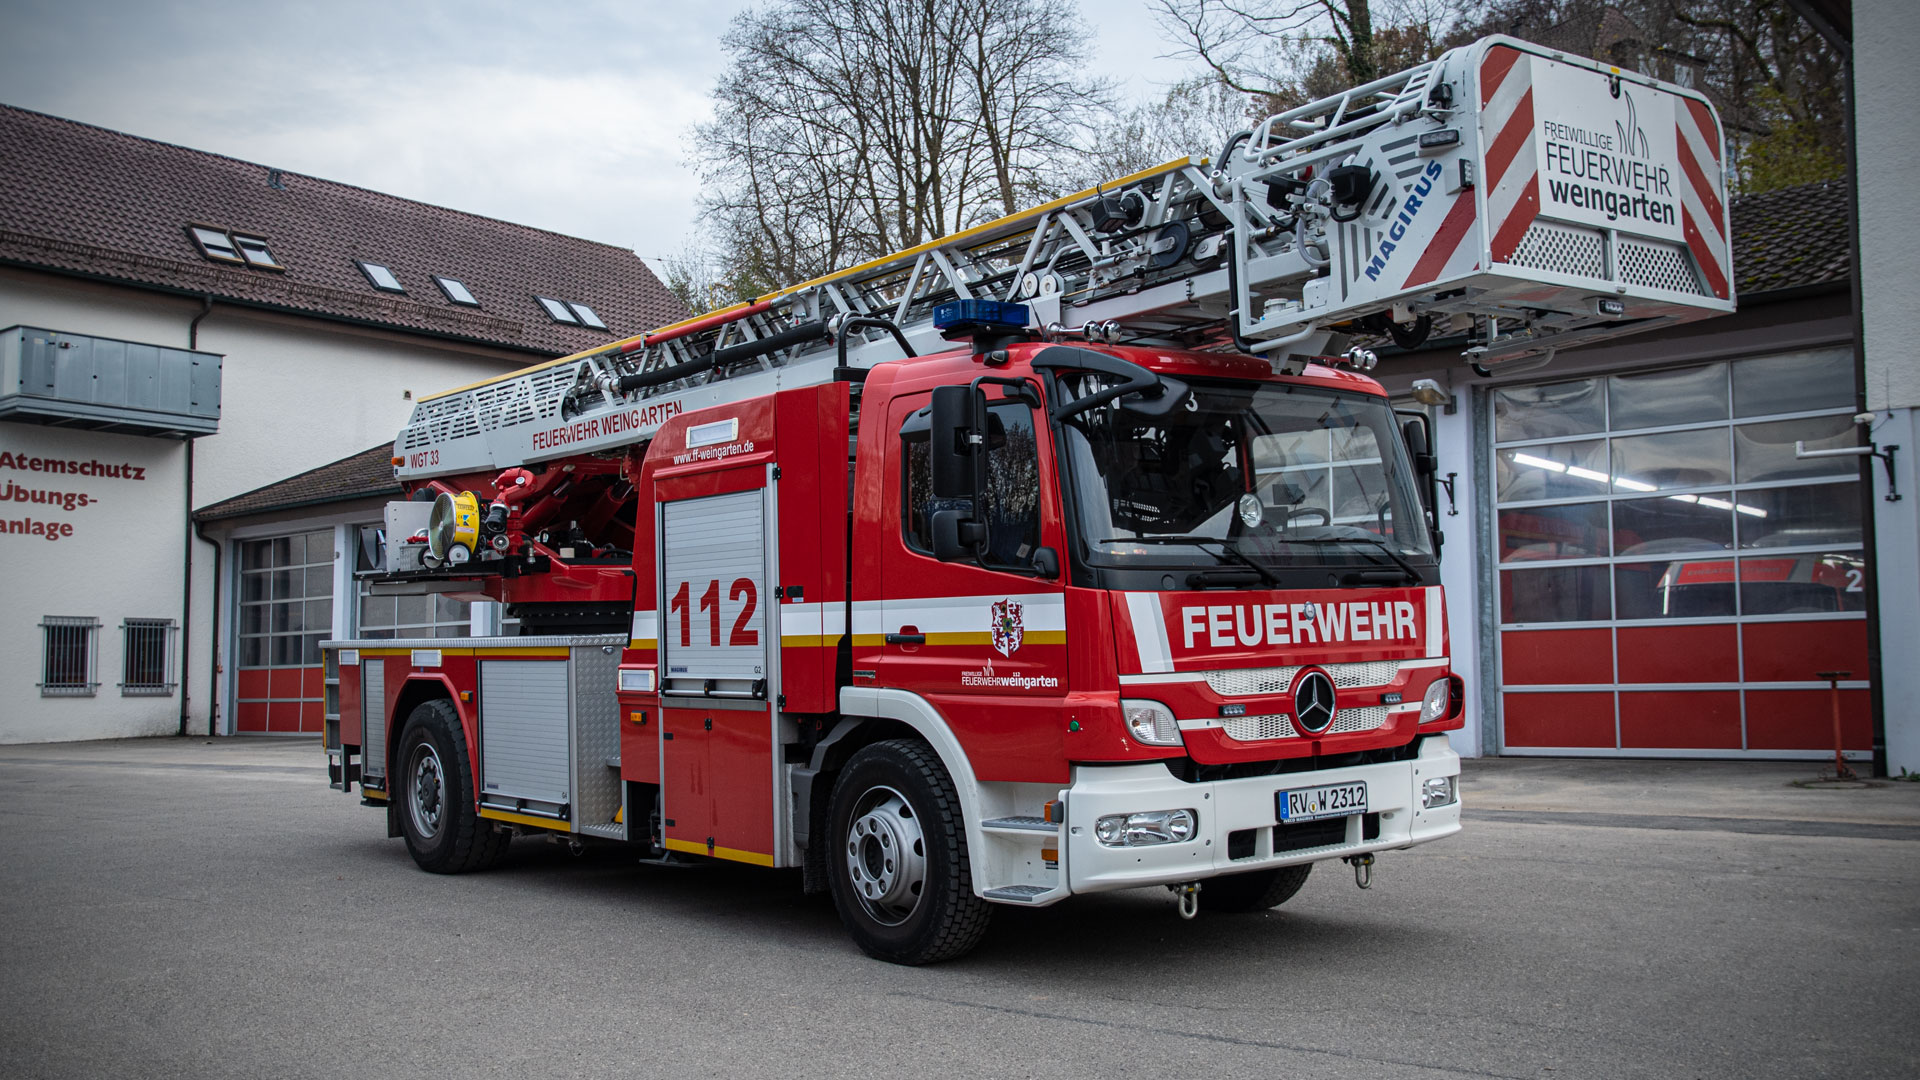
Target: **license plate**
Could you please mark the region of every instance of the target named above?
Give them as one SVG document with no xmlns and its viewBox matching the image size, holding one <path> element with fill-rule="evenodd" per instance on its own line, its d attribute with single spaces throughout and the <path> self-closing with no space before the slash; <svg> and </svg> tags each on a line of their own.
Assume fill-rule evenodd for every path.
<svg viewBox="0 0 1920 1080">
<path fill-rule="evenodd" d="M 1368 809 L 1368 790 L 1365 781 L 1278 792 L 1276 796 L 1278 820 L 1287 823 L 1366 813 Z"/>
</svg>

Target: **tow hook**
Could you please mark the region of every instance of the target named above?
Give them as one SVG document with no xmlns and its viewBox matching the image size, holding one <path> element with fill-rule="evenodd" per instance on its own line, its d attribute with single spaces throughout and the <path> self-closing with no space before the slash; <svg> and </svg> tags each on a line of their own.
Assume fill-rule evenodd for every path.
<svg viewBox="0 0 1920 1080">
<path fill-rule="evenodd" d="M 1354 871 L 1356 886 L 1362 889 L 1371 888 L 1372 869 L 1375 859 L 1373 854 L 1367 853 L 1358 855 L 1343 857 L 1343 861 L 1351 865 Z"/>
<path fill-rule="evenodd" d="M 1199 881 L 1169 885 L 1165 887 L 1176 894 L 1180 917 L 1185 920 L 1192 920 L 1197 916 L 1199 908 L 1199 893 L 1202 886 Z"/>
<path fill-rule="evenodd" d="M 586 846 L 578 837 L 568 838 L 567 845 L 569 852 L 573 857 L 578 858 L 583 856 L 585 852 Z"/>
</svg>

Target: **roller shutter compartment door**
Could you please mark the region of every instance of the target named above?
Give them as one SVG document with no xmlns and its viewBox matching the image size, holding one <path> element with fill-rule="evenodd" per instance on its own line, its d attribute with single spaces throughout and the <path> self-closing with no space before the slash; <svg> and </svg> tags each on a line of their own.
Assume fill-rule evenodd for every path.
<svg viewBox="0 0 1920 1080">
<path fill-rule="evenodd" d="M 571 803 L 567 668 L 565 661 L 489 660 L 480 662 L 481 801 L 491 803 L 522 799 L 559 808 Z"/>
<path fill-rule="evenodd" d="M 667 689 L 700 689 L 708 679 L 729 696 L 745 696 L 756 688 L 764 695 L 768 668 L 765 509 L 764 488 L 748 491 L 675 501 L 663 505 L 663 586 L 661 641 Z"/>
</svg>

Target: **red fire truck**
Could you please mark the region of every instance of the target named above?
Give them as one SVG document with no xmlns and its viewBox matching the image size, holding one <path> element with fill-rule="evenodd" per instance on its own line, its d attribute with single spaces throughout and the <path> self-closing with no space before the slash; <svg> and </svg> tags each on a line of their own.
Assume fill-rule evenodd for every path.
<svg viewBox="0 0 1920 1080">
<path fill-rule="evenodd" d="M 719 859 L 801 870 L 805 888 L 829 890 L 855 942 L 877 958 L 920 964 L 959 955 L 981 939 L 994 904 L 1047 905 L 1075 894 L 1156 885 L 1176 889 L 1182 912 L 1260 910 L 1288 900 L 1319 861 L 1346 859 L 1364 883 L 1375 856 L 1459 831 L 1458 760 L 1444 733 L 1464 723 L 1438 575 L 1434 464 L 1423 416 L 1397 414 L 1372 377 L 1371 340 L 1415 344 L 1439 324 L 1466 329 L 1474 365 L 1540 362 L 1556 348 L 1727 310 L 1723 201 L 1712 111 L 1687 91 L 1492 38 L 1237 135 L 1214 168 L 1184 160 L 750 302 L 419 403 L 396 443 L 394 463 L 414 498 L 389 506 L 385 561 L 370 588 L 502 601 L 518 623 L 515 637 L 327 642 L 339 703 L 328 742 L 333 783 L 379 808 L 423 869 L 452 873 L 490 866 L 516 835 L 623 845 L 645 860 Z M 1605 227 L 1539 193 L 1562 150 L 1519 151 L 1615 113 L 1675 136 L 1706 186 Z M 1526 238 L 1539 231 L 1598 244 L 1596 262 L 1541 269 Z M 1620 178 L 1659 187 L 1660 161 Z"/>
</svg>

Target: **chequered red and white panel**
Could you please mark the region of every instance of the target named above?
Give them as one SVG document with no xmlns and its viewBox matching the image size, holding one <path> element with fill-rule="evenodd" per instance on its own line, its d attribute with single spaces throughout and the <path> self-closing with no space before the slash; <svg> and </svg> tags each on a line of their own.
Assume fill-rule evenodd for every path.
<svg viewBox="0 0 1920 1080">
<path fill-rule="evenodd" d="M 1706 103 L 1682 98 L 1686 107 L 1677 111 L 1677 154 L 1685 182 L 1680 185 L 1683 229 L 1688 246 L 1714 295 L 1723 299 L 1729 298 L 1728 253 L 1723 195 L 1719 189 L 1721 148 L 1720 132 Z M 1711 161 L 1711 175 L 1702 165 Z"/>
<path fill-rule="evenodd" d="M 1530 59 L 1515 48 L 1497 45 L 1488 49 L 1480 67 L 1481 127 L 1486 143 L 1486 177 L 1488 216 L 1492 231 L 1491 258 L 1498 263 L 1509 260 L 1540 210 L 1538 167 L 1535 143 L 1534 104 Z"/>
</svg>

